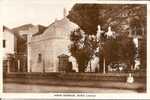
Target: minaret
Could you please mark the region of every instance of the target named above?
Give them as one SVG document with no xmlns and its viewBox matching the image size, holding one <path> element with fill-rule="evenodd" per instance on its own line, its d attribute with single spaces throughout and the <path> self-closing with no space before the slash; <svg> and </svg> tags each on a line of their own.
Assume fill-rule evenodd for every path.
<svg viewBox="0 0 150 100">
<path fill-rule="evenodd" d="M 67 16 L 67 9 L 65 7 L 63 12 L 64 18 Z"/>
</svg>

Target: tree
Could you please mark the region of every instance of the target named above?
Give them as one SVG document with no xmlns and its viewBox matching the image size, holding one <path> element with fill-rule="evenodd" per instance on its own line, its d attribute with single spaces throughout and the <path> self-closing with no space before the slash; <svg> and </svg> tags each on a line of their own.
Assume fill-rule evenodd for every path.
<svg viewBox="0 0 150 100">
<path fill-rule="evenodd" d="M 107 27 L 110 26 L 112 26 L 113 31 L 114 31 L 120 34 L 126 34 L 130 31 L 128 29 L 136 24 L 132 24 L 137 21 L 136 26 L 139 26 L 143 28 L 147 28 L 145 27 L 146 25 L 146 5 L 136 4 L 75 4 L 69 13 L 68 18 L 72 21 L 79 25 L 87 34 L 95 34 L 97 30 L 97 25 L 99 24 L 101 25 L 103 30 L 107 31 Z"/>
<path fill-rule="evenodd" d="M 139 56 L 141 61 L 141 65 L 142 69 L 144 69 L 145 71 L 146 67 L 146 62 L 147 64 L 146 60 L 147 62 L 146 54 L 147 56 L 146 51 L 146 44 L 145 46 L 146 42 L 146 37 L 141 40 L 140 41 L 139 52 Z"/>
<path fill-rule="evenodd" d="M 119 40 L 115 39 L 109 39 L 104 42 L 103 51 L 104 54 L 103 54 L 106 61 L 106 65 L 108 65 L 112 63 L 112 64 L 115 63 L 115 64 L 118 63 L 125 63 L 127 64 L 129 69 L 132 69 L 129 67 L 134 64 L 135 48 L 134 44 L 132 40 L 133 39 L 131 39 L 127 37 L 124 36 L 119 38 L 123 38 Z"/>
<path fill-rule="evenodd" d="M 71 47 L 69 48 L 72 55 L 73 56 L 77 59 L 78 66 L 79 70 L 79 72 L 84 72 L 85 68 L 86 68 L 89 61 L 90 60 L 93 53 L 93 48 L 91 42 L 89 41 L 87 36 L 84 37 L 84 40 L 81 32 L 81 29 L 77 29 L 77 30 L 71 32 L 70 39 L 73 43 L 69 46 Z"/>
<path fill-rule="evenodd" d="M 84 36 L 84 39 L 82 33 L 81 34 L 81 29 L 76 29 L 78 30 L 73 31 L 70 36 L 70 40 L 73 42 L 70 47 L 70 51 L 72 55 L 73 56 L 77 59 L 79 70 L 79 72 L 84 72 L 85 68 L 86 68 L 88 63 L 92 57 L 95 52 L 95 49 L 96 51 L 97 47 L 100 47 L 99 57 L 101 61 L 104 59 L 106 60 L 106 65 L 108 65 L 112 63 L 126 63 L 129 67 L 129 69 L 131 69 L 131 65 L 134 65 L 135 50 L 135 46 L 132 39 L 126 36 L 117 36 L 117 38 L 113 38 L 113 37 L 108 39 L 104 36 L 101 37 L 101 41 L 99 42 L 98 42 L 93 39 L 88 38 L 91 37 L 88 35 Z M 102 62 L 100 62 L 100 63 L 104 63 Z M 101 57 L 102 56 L 104 57 Z"/>
<path fill-rule="evenodd" d="M 116 40 L 112 39 L 113 40 L 107 40 L 104 44 L 104 52 L 105 58 L 107 61 L 106 62 L 108 63 L 118 61 L 119 57 L 119 44 Z"/>
<path fill-rule="evenodd" d="M 105 57 L 106 63 L 108 64 L 112 62 L 125 62 L 130 68 L 132 64 L 133 65 L 134 65 L 135 47 L 132 38 L 128 37 L 131 32 L 131 35 L 135 35 L 135 33 L 138 35 L 143 35 L 144 38 L 146 35 L 146 7 L 145 5 L 133 4 L 87 4 L 75 4 L 69 13 L 68 18 L 72 21 L 79 25 L 81 29 L 85 30 L 85 34 L 89 35 L 91 34 L 95 35 L 97 30 L 97 25 L 100 24 L 102 29 L 106 32 L 108 28 L 108 26 L 112 26 L 112 31 L 114 31 L 119 35 L 118 39 L 107 40 L 104 35 L 102 38 L 103 42 L 103 48 L 100 53 L 100 55 Z M 146 53 L 146 42 L 139 43 L 142 44 L 140 51 L 140 54 L 142 65 L 143 63 L 145 67 Z M 88 41 L 85 47 L 88 47 L 89 51 L 88 52 L 91 50 L 92 53 L 95 48 L 93 47 L 97 47 L 97 43 L 88 40 Z M 89 52 L 89 56 L 92 56 Z M 93 45 L 95 44 L 96 46 Z"/>
<path fill-rule="evenodd" d="M 136 53 L 136 49 L 132 39 L 130 38 L 125 38 L 127 39 L 122 40 L 121 45 L 122 43 L 122 49 L 121 47 L 122 55 L 122 60 L 126 62 L 127 63 L 129 68 L 133 65 L 134 65 L 135 55 Z"/>
</svg>

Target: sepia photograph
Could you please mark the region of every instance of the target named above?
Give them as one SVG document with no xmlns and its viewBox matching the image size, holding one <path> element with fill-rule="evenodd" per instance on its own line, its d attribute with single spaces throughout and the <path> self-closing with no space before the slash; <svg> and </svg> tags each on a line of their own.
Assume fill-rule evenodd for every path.
<svg viewBox="0 0 150 100">
<path fill-rule="evenodd" d="M 11 98 L 13 99 L 7 98 L 3 98 L 0 100 L 51 100 L 49 99 L 23 99 L 17 98 L 18 99 Z"/>
<path fill-rule="evenodd" d="M 27 99 L 14 98 L 10 99 L 11 98 L 3 98 L 0 100 L 52 100 L 50 99 L 41 99 L 43 98 L 35 99 L 29 99 L 25 98 Z"/>
<path fill-rule="evenodd" d="M 89 3 L 67 2 L 52 2 L 48 0 L 2 0 L 1 6 L 2 16 L 5 20 L 3 20 L 2 36 L 3 62 L 3 93 L 140 93 L 147 93 L 147 21 L 147 4 L 125 3 L 126 4 L 120 3 L 113 4 L 105 3 Z M 6 98 L 1 100 L 7 100 Z"/>
</svg>

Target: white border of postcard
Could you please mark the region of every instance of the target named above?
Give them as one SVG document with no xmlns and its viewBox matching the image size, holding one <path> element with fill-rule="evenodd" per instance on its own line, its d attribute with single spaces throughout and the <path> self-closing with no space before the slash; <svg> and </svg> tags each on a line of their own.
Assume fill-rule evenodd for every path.
<svg viewBox="0 0 150 100">
<path fill-rule="evenodd" d="M 129 1 L 120 0 L 122 1 L 116 0 L 117 1 L 113 0 L 112 1 L 104 0 L 106 1 L 98 0 L 69 0 L 70 1 L 80 3 L 89 3 L 106 4 L 147 4 L 147 88 L 147 93 L 62 93 L 62 95 L 68 94 L 69 95 L 73 94 L 78 95 L 76 94 L 81 94 L 85 95 L 83 97 L 77 96 L 54 96 L 58 93 L 3 93 L 3 86 L 2 71 L 2 67 L 0 67 L 0 93 L 1 91 L 0 96 L 2 98 L 15 98 L 19 100 L 19 99 L 24 98 L 30 98 L 28 99 L 35 98 L 39 98 L 39 100 L 50 99 L 55 99 L 53 98 L 60 99 L 71 99 L 69 98 L 78 99 L 100 99 L 98 98 L 105 99 L 137 99 L 143 99 L 150 98 L 150 85 L 149 87 L 150 81 L 150 67 L 149 69 L 150 63 L 150 53 L 148 51 L 150 51 L 150 34 L 149 35 L 148 33 L 150 33 L 150 5 L 150 1 L 133 1 L 127 0 Z M 63 0 L 52 0 L 50 1 L 55 2 L 63 2 Z M 2 66 L 2 58 L 0 57 L 0 63 Z M 92 96 L 87 96 L 88 94 L 95 95 L 94 97 Z M 3 28 L 0 28 L 0 32 L 2 29 Z M 0 35 L 0 41 L 1 39 L 2 35 L 1 37 Z M 0 52 L 0 54 L 1 56 L 2 52 Z M 4 20 L 5 19 L 0 19 L 0 20 Z M 68 1 L 66 0 L 64 0 L 64 1 Z M 0 1 L 1 3 L 1 0 Z M 44 3 L 44 0 L 43 1 Z"/>
</svg>

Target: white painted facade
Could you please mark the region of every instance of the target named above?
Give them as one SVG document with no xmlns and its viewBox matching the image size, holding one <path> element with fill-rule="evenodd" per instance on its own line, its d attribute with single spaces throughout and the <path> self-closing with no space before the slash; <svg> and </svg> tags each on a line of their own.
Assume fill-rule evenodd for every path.
<svg viewBox="0 0 150 100">
<path fill-rule="evenodd" d="M 16 52 L 17 48 L 17 39 L 14 33 L 11 32 L 11 30 L 5 28 L 3 31 L 3 36 L 2 45 L 6 45 L 3 47 L 3 55 L 4 53 L 3 59 L 7 59 L 7 55 L 10 54 L 14 54 Z M 5 44 L 4 42 L 5 40 Z"/>
<path fill-rule="evenodd" d="M 31 72 L 57 72 L 58 70 L 58 56 L 62 54 L 67 54 L 69 53 L 68 46 L 69 46 L 71 42 L 70 39 L 70 35 L 71 31 L 75 30 L 75 29 L 79 28 L 76 24 L 72 23 L 68 18 L 64 17 L 63 19 L 59 20 L 55 20 L 55 22 L 50 25 L 42 34 L 34 36 L 31 37 L 31 41 L 28 43 L 29 53 L 30 61 L 29 59 L 29 64 L 30 68 L 29 68 Z"/>
</svg>

